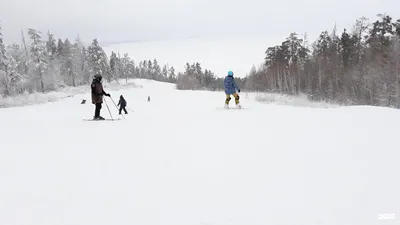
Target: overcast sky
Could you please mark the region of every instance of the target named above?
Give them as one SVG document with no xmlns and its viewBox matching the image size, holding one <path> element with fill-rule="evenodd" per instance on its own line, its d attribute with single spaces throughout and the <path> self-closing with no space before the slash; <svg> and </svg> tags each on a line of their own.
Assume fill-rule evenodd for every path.
<svg viewBox="0 0 400 225">
<path fill-rule="evenodd" d="M 400 0 L 335 0 L 329 1 L 319 0 L 207 0 L 50 0 L 0 0 L 0 22 L 3 28 L 3 34 L 6 43 L 14 41 L 20 42 L 20 29 L 33 28 L 46 32 L 50 30 L 57 37 L 73 39 L 78 33 L 85 42 L 97 37 L 101 43 L 117 43 L 122 41 L 176 38 L 211 36 L 250 35 L 285 37 L 291 32 L 309 32 L 312 37 L 325 29 L 331 30 L 335 21 L 341 31 L 343 27 L 351 28 L 357 18 L 363 16 L 374 18 L 377 13 L 387 13 L 396 19 L 400 18 Z"/>
</svg>

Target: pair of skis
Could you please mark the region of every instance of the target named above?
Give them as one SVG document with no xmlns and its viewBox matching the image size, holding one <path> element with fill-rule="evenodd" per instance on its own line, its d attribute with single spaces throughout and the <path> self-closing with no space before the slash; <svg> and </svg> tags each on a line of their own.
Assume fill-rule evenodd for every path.
<svg viewBox="0 0 400 225">
<path fill-rule="evenodd" d="M 98 119 L 85 119 L 85 118 L 82 120 L 87 121 L 112 121 L 123 120 L 121 118 L 111 119 L 106 119 L 102 120 Z"/>
<path fill-rule="evenodd" d="M 231 107 L 225 105 L 225 106 L 222 107 L 222 109 L 227 110 L 241 110 L 245 109 L 241 106 Z"/>
</svg>

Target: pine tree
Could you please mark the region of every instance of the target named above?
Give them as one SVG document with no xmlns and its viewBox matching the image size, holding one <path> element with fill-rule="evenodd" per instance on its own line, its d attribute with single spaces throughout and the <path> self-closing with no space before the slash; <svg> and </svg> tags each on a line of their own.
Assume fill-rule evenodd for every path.
<svg viewBox="0 0 400 225">
<path fill-rule="evenodd" d="M 345 28 L 341 35 L 339 42 L 339 51 L 340 59 L 341 71 L 343 90 L 342 89 L 344 98 L 351 99 L 356 97 L 356 88 L 354 84 L 356 79 L 351 74 L 355 67 L 356 49 L 356 42 L 354 38 L 353 39 Z"/>
<path fill-rule="evenodd" d="M 86 49 L 83 44 L 79 36 L 77 36 L 75 40 L 75 42 L 73 46 L 73 62 L 75 70 L 79 79 L 78 84 L 85 84 L 90 82 L 90 76 L 87 59 L 86 53 Z"/>
<path fill-rule="evenodd" d="M 137 72 L 134 60 L 131 60 L 129 57 L 128 69 L 129 77 L 133 78 L 138 77 L 138 72 Z M 127 53 L 126 55 L 128 55 Z"/>
<path fill-rule="evenodd" d="M 5 89 L 4 93 L 5 95 L 9 95 L 8 80 L 8 60 L 6 54 L 6 50 L 3 41 L 2 29 L 0 25 L 0 78 L 4 76 L 5 82 L 4 80 L 5 85 Z"/>
<path fill-rule="evenodd" d="M 214 79 L 212 72 L 206 69 L 205 68 L 204 76 L 204 80 L 203 78 L 204 82 L 203 84 L 207 89 L 211 90 L 215 90 L 216 87 L 215 86 L 213 82 L 215 78 Z"/>
<path fill-rule="evenodd" d="M 134 68 L 133 62 L 130 58 L 126 52 L 121 60 L 121 74 L 122 78 L 125 78 L 127 84 L 128 82 L 128 78 L 132 76 L 133 76 L 132 71 L 132 65 Z"/>
<path fill-rule="evenodd" d="M 27 69 L 26 68 L 28 64 L 28 60 L 24 49 L 19 45 L 14 43 L 14 44 L 7 46 L 7 51 L 6 51 L 10 57 L 11 57 L 16 60 L 17 66 L 17 70 L 19 74 L 26 74 Z"/>
<path fill-rule="evenodd" d="M 44 78 L 48 68 L 48 63 L 46 60 L 46 54 L 45 45 L 43 41 L 42 42 L 41 32 L 37 31 L 33 29 L 29 29 L 28 34 L 29 34 L 32 41 L 33 42 L 31 46 L 31 52 L 33 63 L 33 69 L 38 77 L 38 79 L 40 83 L 40 91 L 43 92 L 45 91 L 45 83 Z"/>
<path fill-rule="evenodd" d="M 395 33 L 399 39 L 400 37 L 400 19 L 399 19 L 394 23 L 393 24 L 395 31 Z"/>
<path fill-rule="evenodd" d="M 58 80 L 60 73 L 61 68 L 60 67 L 60 59 L 58 54 L 57 53 L 57 46 L 56 41 L 53 34 L 48 31 L 47 35 L 48 39 L 46 43 L 46 49 L 47 53 L 46 53 L 48 61 L 48 71 L 49 75 L 52 75 L 53 82 L 53 89 L 57 89 L 58 87 Z"/>
<path fill-rule="evenodd" d="M 151 60 L 148 60 L 147 63 L 147 78 L 150 79 L 154 79 L 154 77 L 153 64 Z"/>
<path fill-rule="evenodd" d="M 195 78 L 197 79 L 199 84 L 198 83 L 199 87 L 204 87 L 204 76 L 202 70 L 202 68 L 199 62 L 195 63 L 197 64 L 193 64 L 194 66 L 194 68 L 193 68 L 195 72 L 194 73 Z"/>
<path fill-rule="evenodd" d="M 64 44 L 62 40 L 60 39 L 58 39 L 57 47 L 56 50 L 56 54 L 59 59 L 60 59 L 64 56 L 62 55 L 63 53 L 63 48 Z"/>
<path fill-rule="evenodd" d="M 168 72 L 167 65 L 164 65 L 162 71 L 161 75 L 162 73 L 162 81 L 167 81 L 168 79 Z"/>
<path fill-rule="evenodd" d="M 394 60 L 391 56 L 391 52 L 393 47 L 392 44 L 391 39 L 395 33 L 391 17 L 386 15 L 378 14 L 379 19 L 372 24 L 372 27 L 369 32 L 369 36 L 366 41 L 369 47 L 368 56 L 370 60 L 368 67 L 368 77 L 370 100 L 372 105 L 381 105 L 385 104 L 390 105 L 392 97 L 396 96 L 396 90 L 395 83 L 396 77 L 393 76 Z"/>
<path fill-rule="evenodd" d="M 94 39 L 91 45 L 88 49 L 89 66 L 91 74 L 93 75 L 97 74 L 101 74 L 107 81 L 111 81 L 111 70 L 108 63 L 107 57 L 104 51 L 99 45 L 97 39 Z"/>
<path fill-rule="evenodd" d="M 154 59 L 152 64 L 153 68 L 153 70 L 152 79 L 160 81 L 162 81 L 162 74 L 160 65 L 159 65 L 157 60 L 155 59 Z"/>
<path fill-rule="evenodd" d="M 76 72 L 74 66 L 74 54 L 73 47 L 69 40 L 67 38 L 64 42 L 63 51 L 62 56 L 63 54 L 63 58 L 62 65 L 63 63 L 62 69 L 63 67 L 63 74 L 67 81 L 68 85 L 71 85 L 75 87 L 77 86 L 77 81 Z"/>
<path fill-rule="evenodd" d="M 4 94 L 6 95 L 17 94 L 22 94 L 21 88 L 22 86 L 26 81 L 24 77 L 19 73 L 18 68 L 18 64 L 14 58 L 8 54 L 7 59 L 7 63 L 5 73 L 5 90 Z"/>
<path fill-rule="evenodd" d="M 151 78 L 148 75 L 148 71 L 147 60 L 145 60 L 139 63 L 140 74 L 141 78 L 147 79 Z"/>
<path fill-rule="evenodd" d="M 169 82 L 174 83 L 176 82 L 176 79 L 175 70 L 173 66 L 169 69 L 168 74 L 168 78 Z"/>
<path fill-rule="evenodd" d="M 118 65 L 118 59 L 116 54 L 113 50 L 110 57 L 110 66 L 111 72 L 113 75 L 113 76 L 117 77 L 117 74 L 119 69 L 116 67 L 118 67 L 117 63 Z"/>
<path fill-rule="evenodd" d="M 7 59 L 6 54 L 6 49 L 3 42 L 2 28 L 0 24 L 0 70 L 4 70 L 5 68 Z"/>
<path fill-rule="evenodd" d="M 48 32 L 48 39 L 46 45 L 47 53 L 49 57 L 50 60 L 54 60 L 57 54 L 57 49 L 56 40 L 54 39 L 54 35 L 52 33 Z"/>
</svg>

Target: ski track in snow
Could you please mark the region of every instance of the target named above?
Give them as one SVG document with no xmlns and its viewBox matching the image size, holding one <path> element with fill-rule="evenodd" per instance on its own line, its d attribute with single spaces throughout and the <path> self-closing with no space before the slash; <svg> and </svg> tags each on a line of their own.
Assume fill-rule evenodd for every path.
<svg viewBox="0 0 400 225">
<path fill-rule="evenodd" d="M 179 91 L 173 89 L 173 85 L 153 81 L 137 80 L 143 87 L 110 92 L 116 104 L 120 94 L 124 95 L 131 110 L 125 120 L 88 122 L 81 119 L 93 117 L 94 106 L 90 102 L 89 93 L 51 103 L 14 108 L 0 109 L 1 138 L 0 161 L 0 225 L 113 225 L 117 224 L 160 225 L 257 225 L 264 224 L 303 225 L 357 225 L 398 224 L 400 218 L 393 220 L 378 220 L 378 213 L 395 213 L 400 217 L 399 145 L 397 141 L 400 124 L 400 111 L 394 109 L 363 106 L 352 107 L 324 108 L 295 107 L 260 103 L 241 96 L 242 104 L 247 110 L 218 110 L 223 104 L 225 96 L 221 93 L 202 91 Z M 117 111 L 110 98 L 105 98 L 114 118 L 118 118 Z M 109 118 L 107 107 L 103 103 L 102 116 Z M 81 99 L 87 99 L 89 103 L 80 105 Z M 151 95 L 151 102 L 147 102 L 147 95 Z"/>
</svg>

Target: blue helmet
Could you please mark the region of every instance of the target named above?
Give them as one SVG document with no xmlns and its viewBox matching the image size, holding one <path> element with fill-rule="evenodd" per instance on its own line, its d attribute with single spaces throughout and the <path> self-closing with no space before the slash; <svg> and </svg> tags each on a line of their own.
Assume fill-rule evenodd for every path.
<svg viewBox="0 0 400 225">
<path fill-rule="evenodd" d="M 228 74 L 228 76 L 233 76 L 233 72 L 231 71 L 229 71 Z"/>
</svg>

